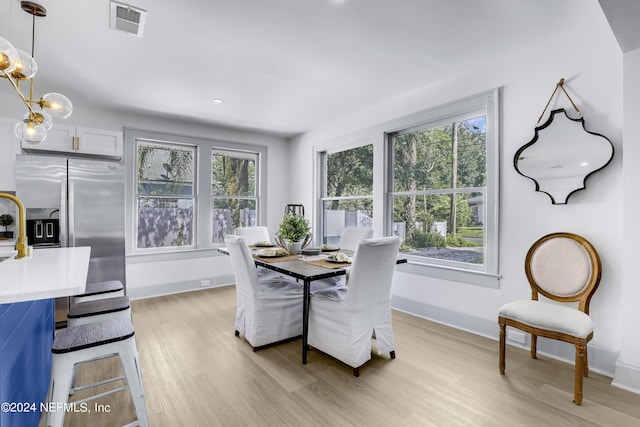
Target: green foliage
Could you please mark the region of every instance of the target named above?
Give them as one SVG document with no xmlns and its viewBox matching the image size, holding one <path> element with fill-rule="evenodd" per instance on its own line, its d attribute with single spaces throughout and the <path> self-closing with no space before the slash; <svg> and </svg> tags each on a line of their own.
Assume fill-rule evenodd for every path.
<svg viewBox="0 0 640 427">
<path fill-rule="evenodd" d="M 311 230 L 310 223 L 304 216 L 300 215 L 286 214 L 284 218 L 280 224 L 278 233 L 282 238 L 294 241 L 299 241 L 304 239 Z"/>
<path fill-rule="evenodd" d="M 393 156 L 394 160 L 393 181 L 393 191 L 404 192 L 432 191 L 432 194 L 398 196 L 394 197 L 393 221 L 406 223 L 406 234 L 409 239 L 421 239 L 420 235 L 429 232 L 432 222 L 447 222 L 449 232 L 456 234 L 457 229 L 471 225 L 473 218 L 467 199 L 478 195 L 472 191 L 461 193 L 455 192 L 451 190 L 486 186 L 486 136 L 483 123 L 485 119 L 483 116 L 463 121 L 399 134 L 393 137 Z"/>
<path fill-rule="evenodd" d="M 413 248 L 432 248 L 430 247 L 442 248 L 446 247 L 446 239 L 441 234 L 437 233 L 419 231 L 415 231 L 407 241 L 406 243 Z"/>
<path fill-rule="evenodd" d="M 448 234 L 446 238 L 446 245 L 449 247 L 473 247 L 482 246 L 482 242 L 475 242 L 464 239 L 463 237 L 458 235 Z"/>
<path fill-rule="evenodd" d="M 3 214 L 1 215 L 0 216 L 0 226 L 4 226 L 5 227 L 5 231 L 7 231 L 7 227 L 12 224 L 13 224 L 14 221 L 12 215 L 8 214 Z"/>
<path fill-rule="evenodd" d="M 468 237 L 483 238 L 484 233 L 482 227 L 460 227 L 458 231 L 459 234 L 464 237 Z"/>
<path fill-rule="evenodd" d="M 373 144 L 363 146 L 335 153 L 329 154 L 326 161 L 327 169 L 326 177 L 327 181 L 326 186 L 327 196 L 332 197 L 337 197 L 371 195 L 373 194 Z M 344 205 L 345 201 L 334 200 L 329 207 L 330 210 L 349 209 Z"/>
</svg>

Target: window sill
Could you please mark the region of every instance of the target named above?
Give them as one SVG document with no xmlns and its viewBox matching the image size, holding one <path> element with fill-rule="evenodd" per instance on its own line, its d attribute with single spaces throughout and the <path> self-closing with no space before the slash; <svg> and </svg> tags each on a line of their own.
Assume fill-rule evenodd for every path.
<svg viewBox="0 0 640 427">
<path fill-rule="evenodd" d="M 215 256 L 222 256 L 222 254 L 218 252 L 218 248 L 208 248 L 204 249 L 194 249 L 162 252 L 130 254 L 126 256 L 127 264 L 134 264 L 154 262 L 162 262 L 175 260 L 188 259 L 203 258 Z"/>
<path fill-rule="evenodd" d="M 398 265 L 396 270 L 401 272 L 418 275 L 431 277 L 446 280 L 498 289 L 501 276 L 498 274 L 493 274 L 480 271 L 469 270 L 458 268 L 421 263 L 413 261 L 408 261 L 407 263 Z"/>
</svg>

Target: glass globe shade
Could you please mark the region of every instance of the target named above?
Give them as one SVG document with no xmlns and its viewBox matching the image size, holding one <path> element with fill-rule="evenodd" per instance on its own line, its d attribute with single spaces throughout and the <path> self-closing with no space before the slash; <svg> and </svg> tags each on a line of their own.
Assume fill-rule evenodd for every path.
<svg viewBox="0 0 640 427">
<path fill-rule="evenodd" d="M 31 119 L 26 119 L 17 123 L 14 129 L 15 134 L 19 140 L 29 143 L 39 143 L 45 140 L 47 135 L 47 131 L 44 126 Z"/>
<path fill-rule="evenodd" d="M 70 116 L 73 110 L 73 107 L 71 102 L 68 98 L 63 95 L 59 93 L 48 93 L 43 96 L 40 100 L 40 107 L 54 118 L 60 119 L 64 119 Z"/>
<path fill-rule="evenodd" d="M 37 64 L 34 58 L 33 58 L 26 52 L 20 49 L 15 49 L 18 53 L 18 58 L 15 62 L 13 71 L 11 73 L 12 77 L 17 80 L 26 80 L 30 79 L 34 77 L 37 71 Z"/>
<path fill-rule="evenodd" d="M 42 124 L 47 131 L 53 127 L 53 120 L 51 116 L 45 111 L 33 111 L 34 118 L 37 124 Z M 24 117 L 25 120 L 29 120 L 32 118 L 31 113 L 32 112 L 28 112 Z"/>
<path fill-rule="evenodd" d="M 0 71 L 7 73 L 11 72 L 15 66 L 15 62 L 18 60 L 19 56 L 17 49 L 9 42 L 5 38 L 0 37 Z"/>
</svg>

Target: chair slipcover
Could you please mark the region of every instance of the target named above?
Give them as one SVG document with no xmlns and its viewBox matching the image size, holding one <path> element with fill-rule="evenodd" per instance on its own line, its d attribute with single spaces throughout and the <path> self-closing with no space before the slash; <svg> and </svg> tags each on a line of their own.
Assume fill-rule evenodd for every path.
<svg viewBox="0 0 640 427">
<path fill-rule="evenodd" d="M 340 249 L 355 250 L 358 244 L 362 240 L 369 239 L 373 237 L 373 229 L 369 228 L 361 228 L 349 227 L 344 229 L 340 242 Z"/>
<path fill-rule="evenodd" d="M 244 238 L 246 245 L 255 245 L 256 242 L 272 242 L 273 239 L 271 238 L 267 227 L 263 226 L 250 226 L 246 227 L 239 227 L 235 229 L 235 234 Z M 259 279 L 268 279 L 282 277 L 286 277 L 287 279 L 296 280 L 273 270 L 258 266 L 257 271 Z"/>
<path fill-rule="evenodd" d="M 359 242 L 363 240 L 372 238 L 373 234 L 373 229 L 369 228 L 362 228 L 348 227 L 344 229 L 340 242 L 340 248 L 347 250 L 355 250 Z M 350 273 L 350 268 L 347 268 L 347 275 L 332 277 L 315 281 L 312 284 L 312 293 L 334 286 L 345 286 L 347 280 Z"/>
<path fill-rule="evenodd" d="M 340 360 L 354 368 L 355 375 L 359 367 L 371 358 L 372 344 L 372 335 L 376 338 L 378 354 L 394 351 L 394 342 L 390 302 L 392 282 L 400 243 L 400 239 L 396 236 L 361 241 L 356 250 L 347 286 L 339 285 L 315 292 L 312 296 L 310 305 L 308 343 L 313 347 Z"/>
<path fill-rule="evenodd" d="M 270 344 L 296 337 L 301 336 L 302 332 L 302 326 L 303 288 L 298 282 L 281 277 L 268 279 L 259 279 L 254 261 L 243 238 L 239 236 L 226 236 L 225 240 L 229 253 L 236 284 L 237 307 L 235 324 L 236 334 L 242 334 L 255 349 Z"/>
</svg>

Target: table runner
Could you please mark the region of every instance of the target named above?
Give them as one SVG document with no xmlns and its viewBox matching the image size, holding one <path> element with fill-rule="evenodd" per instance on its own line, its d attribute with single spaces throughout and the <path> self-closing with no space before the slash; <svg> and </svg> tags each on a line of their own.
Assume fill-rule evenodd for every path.
<svg viewBox="0 0 640 427">
<path fill-rule="evenodd" d="M 328 261 L 325 259 L 320 259 L 316 260 L 306 261 L 306 263 L 317 266 L 329 269 L 336 269 L 346 267 L 350 267 L 352 263 L 336 263 Z"/>
<path fill-rule="evenodd" d="M 277 257 L 261 257 L 256 254 L 252 254 L 254 258 L 264 262 L 270 263 L 274 263 L 287 261 L 298 260 L 300 257 L 300 255 L 288 255 Z"/>
</svg>

